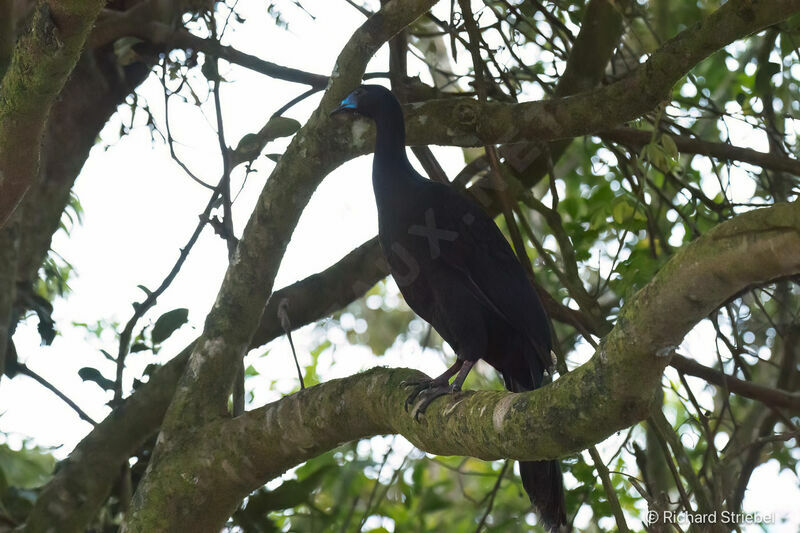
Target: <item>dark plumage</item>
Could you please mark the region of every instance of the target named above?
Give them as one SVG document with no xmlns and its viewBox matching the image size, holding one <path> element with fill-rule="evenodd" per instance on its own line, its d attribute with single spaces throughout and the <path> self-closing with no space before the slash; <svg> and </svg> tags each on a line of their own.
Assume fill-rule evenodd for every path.
<svg viewBox="0 0 800 533">
<path fill-rule="evenodd" d="M 348 110 L 373 119 L 378 127 L 373 167 L 373 185 L 377 204 L 380 242 L 391 272 L 410 307 L 432 325 L 458 356 L 456 363 L 439 378 L 417 383 L 406 405 L 419 401 L 415 412 L 420 413 L 438 396 L 459 390 L 470 369 L 478 359 L 483 359 L 501 373 L 507 389 L 514 392 L 528 391 L 541 386 L 545 369 L 551 366 L 551 339 L 547 315 L 526 274 L 503 235 L 488 215 L 468 198 L 447 185 L 425 179 L 414 170 L 406 156 L 404 123 L 401 106 L 390 91 L 380 86 L 363 85 L 352 92 L 333 113 Z M 565 523 L 564 498 L 561 470 L 557 461 L 519 462 L 523 485 L 546 525 L 553 528 Z M 448 380 L 454 375 L 452 386 Z"/>
</svg>

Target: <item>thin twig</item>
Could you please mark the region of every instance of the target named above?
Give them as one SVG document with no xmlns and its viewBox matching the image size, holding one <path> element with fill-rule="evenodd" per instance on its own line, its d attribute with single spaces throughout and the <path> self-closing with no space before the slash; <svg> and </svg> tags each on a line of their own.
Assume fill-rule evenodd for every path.
<svg viewBox="0 0 800 533">
<path fill-rule="evenodd" d="M 366 504 L 364 513 L 360 521 L 357 531 L 361 531 L 372 510 L 372 505 L 380 485 L 380 477 L 388 458 L 393 451 L 393 447 L 396 441 L 396 435 L 392 440 L 392 442 L 385 454 L 380 465 L 375 482 L 373 486 Z M 398 471 L 403 468 L 408 457 L 406 455 L 399 469 L 394 472 L 392 477 L 387 487 L 387 491 L 389 486 L 393 483 Z M 376 500 L 381 502 L 382 496 Z"/>
<path fill-rule="evenodd" d="M 205 226 L 209 220 L 209 215 L 214 206 L 219 193 L 215 189 L 193 233 L 187 243 L 181 250 L 177 260 L 168 274 L 156 290 L 148 293 L 146 299 L 142 302 L 134 305 L 134 313 L 127 323 L 123 331 L 120 335 L 120 341 L 118 354 L 116 362 L 117 364 L 114 397 L 114 401 L 120 400 L 122 396 L 122 381 L 125 359 L 128 354 L 133 329 L 138 321 L 148 310 L 154 306 L 158 298 L 169 286 L 176 277 Z"/>
<path fill-rule="evenodd" d="M 94 426 L 99 424 L 87 414 L 73 401 L 48 381 L 44 378 L 32 370 L 23 363 L 17 362 L 18 372 L 29 377 L 37 382 L 44 387 L 49 390 L 76 412 L 80 418 Z"/>
<path fill-rule="evenodd" d="M 610 506 L 616 522 L 618 530 L 622 533 L 627 533 L 630 531 L 628 527 L 614 487 L 611 481 L 609 471 L 598 451 L 595 446 L 591 446 L 588 450 L 592 458 L 595 467 L 601 480 L 606 495 L 607 501 Z"/>
<path fill-rule="evenodd" d="M 221 106 L 220 89 L 222 79 L 218 70 L 218 60 L 214 55 L 209 58 L 212 62 L 215 78 L 213 82 L 213 95 L 217 127 L 217 135 L 223 166 L 222 178 L 220 182 L 222 197 L 224 238 L 227 244 L 229 262 L 233 259 L 237 244 L 233 229 L 231 198 L 231 150 L 226 144 Z M 210 27 L 213 39 L 217 39 L 216 19 L 212 13 L 210 19 Z"/>
<path fill-rule="evenodd" d="M 362 6 L 358 4 L 353 0 L 345 0 L 346 2 L 357 10 L 363 15 L 368 18 L 372 16 L 373 14 L 371 11 Z"/>
<path fill-rule="evenodd" d="M 685 374 L 700 378 L 711 384 L 724 387 L 726 391 L 732 392 L 744 397 L 759 401 L 770 406 L 786 408 L 795 413 L 800 412 L 800 393 L 781 390 L 761 385 L 736 378 L 725 373 L 705 366 L 691 359 L 682 356 L 675 353 L 670 361 L 670 365 Z"/>
<path fill-rule="evenodd" d="M 220 235 L 225 240 L 228 251 L 228 260 L 232 263 L 238 243 L 234 233 L 233 224 L 231 193 L 231 151 L 226 142 L 224 131 L 224 121 L 222 116 L 220 90 L 222 79 L 219 73 L 219 63 L 217 55 L 206 56 L 207 61 L 211 61 L 214 80 L 209 80 L 213 85 L 212 89 L 215 111 L 218 142 L 223 165 L 223 171 L 219 186 L 221 192 L 223 213 Z M 244 383 L 245 375 L 243 354 L 237 361 L 238 367 L 233 388 L 233 416 L 239 416 L 244 412 L 245 396 L 245 388 Z M 209 25 L 212 40 L 219 43 L 215 15 L 212 11 L 209 16 Z"/>
<path fill-rule="evenodd" d="M 169 115 L 169 102 L 170 92 L 167 87 L 166 82 L 166 72 L 168 60 L 166 53 L 162 65 L 162 71 L 161 82 L 164 93 L 164 104 L 165 124 L 167 143 L 170 153 L 171 158 L 177 163 L 192 180 L 204 187 L 213 190 L 214 187 L 197 177 L 177 155 L 174 149 L 174 139 L 171 133 L 171 129 Z"/>
<path fill-rule="evenodd" d="M 292 331 L 291 323 L 288 312 L 288 308 L 289 302 L 288 298 L 284 298 L 279 302 L 277 314 L 279 321 L 289 341 L 297 371 L 301 389 L 305 389 L 305 386 L 302 374 L 291 335 L 291 329 Z"/>
<path fill-rule="evenodd" d="M 134 313 L 128 321 L 120 336 L 114 389 L 114 403 L 122 399 L 122 383 L 125 364 L 125 360 L 129 352 L 132 333 L 139 319 L 151 308 L 156 304 L 158 298 L 169 286 L 177 275 L 205 226 L 209 221 L 209 216 L 215 205 L 220 191 L 222 179 L 217 187 L 211 187 L 213 192 L 204 210 L 194 231 L 186 244 L 181 250 L 177 260 L 168 274 L 156 290 L 151 292 L 147 292 L 147 298 L 142 302 L 134 305 Z M 169 93 L 166 84 L 166 59 L 165 57 L 161 79 L 165 96 L 165 117 L 168 141 L 170 152 L 173 157 L 190 177 L 204 186 L 209 187 L 206 183 L 194 176 L 191 172 L 176 156 L 172 145 L 172 139 L 169 127 L 168 106 Z"/>
<path fill-rule="evenodd" d="M 492 509 L 496 495 L 501 485 L 502 480 L 508 468 L 510 461 L 506 460 L 503 465 L 495 483 L 491 491 L 488 496 L 489 500 L 486 509 L 479 522 L 474 533 L 480 533 Z"/>
</svg>

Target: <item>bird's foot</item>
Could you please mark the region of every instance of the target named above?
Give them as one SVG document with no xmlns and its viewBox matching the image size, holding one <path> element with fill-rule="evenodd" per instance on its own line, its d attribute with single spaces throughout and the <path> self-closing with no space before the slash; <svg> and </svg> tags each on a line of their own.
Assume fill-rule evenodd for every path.
<svg viewBox="0 0 800 533">
<path fill-rule="evenodd" d="M 449 381 L 436 379 L 424 378 L 417 379 L 411 379 L 401 382 L 401 386 L 406 387 L 413 387 L 412 391 L 405 401 L 404 407 L 406 412 L 409 412 L 409 408 L 413 405 L 418 396 L 425 391 L 436 388 L 449 386 Z"/>
<path fill-rule="evenodd" d="M 437 398 L 459 391 L 460 387 L 456 388 L 455 385 L 451 385 L 446 381 L 442 382 L 435 380 L 415 380 L 403 383 L 415 387 L 405 402 L 405 409 L 407 413 L 412 406 L 411 413 L 418 422 L 419 415 L 424 413 L 429 405 Z"/>
</svg>

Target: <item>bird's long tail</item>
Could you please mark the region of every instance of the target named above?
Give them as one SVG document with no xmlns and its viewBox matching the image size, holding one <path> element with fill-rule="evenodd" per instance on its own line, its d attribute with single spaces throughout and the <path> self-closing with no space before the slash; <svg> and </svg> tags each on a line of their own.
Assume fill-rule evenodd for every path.
<svg viewBox="0 0 800 533">
<path fill-rule="evenodd" d="M 561 525 L 566 524 L 565 497 L 561 468 L 557 459 L 547 461 L 519 461 L 520 474 L 523 486 L 531 501 L 538 511 L 539 516 L 543 524 L 548 531 L 558 531 Z M 506 387 L 513 392 L 524 392 L 534 389 L 532 379 L 529 383 L 527 378 L 517 379 L 507 376 L 506 381 Z"/>
<path fill-rule="evenodd" d="M 519 461 L 519 467 L 523 486 L 532 503 L 537 509 L 544 526 L 550 531 L 557 531 L 561 525 L 566 524 L 565 505 L 562 475 L 557 459 L 549 461 Z"/>
</svg>

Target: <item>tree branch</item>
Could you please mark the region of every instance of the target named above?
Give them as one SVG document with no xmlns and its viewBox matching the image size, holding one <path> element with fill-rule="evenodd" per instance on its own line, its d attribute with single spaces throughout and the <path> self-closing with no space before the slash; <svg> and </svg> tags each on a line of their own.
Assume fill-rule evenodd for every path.
<svg viewBox="0 0 800 533">
<path fill-rule="evenodd" d="M 76 533 L 83 532 L 108 496 L 124 462 L 141 447 L 160 425 L 179 378 L 185 368 L 192 345 L 164 366 L 145 384 L 128 398 L 79 443 L 67 459 L 61 462 L 55 476 L 45 487 L 36 500 L 24 528 L 24 532 L 43 533 L 55 530 L 65 533 Z"/>
<path fill-rule="evenodd" d="M 10 62 L 14 46 L 15 38 L 14 0 L 0 0 L 0 79 L 1 81 Z"/>
<path fill-rule="evenodd" d="M 522 460 L 550 459 L 577 452 L 648 416 L 656 389 L 673 350 L 687 332 L 723 302 L 750 285 L 800 273 L 800 204 L 794 203 L 748 212 L 722 223 L 681 250 L 622 310 L 618 322 L 589 362 L 538 391 L 516 394 L 498 391 L 470 391 L 449 396 L 432 404 L 419 424 L 403 410 L 407 392 L 401 382 L 419 376 L 418 371 L 379 368 L 307 389 L 233 419 L 217 419 L 206 424 L 200 433 L 174 437 L 174 451 L 182 450 L 169 461 L 158 461 L 157 468 L 173 472 L 172 483 L 164 487 L 173 496 L 160 503 L 161 515 L 180 516 L 182 525 L 192 531 L 217 527 L 247 493 L 301 462 L 348 441 L 386 433 L 400 433 L 423 451 L 441 455 L 468 455 L 488 460 L 507 458 Z"/>
<path fill-rule="evenodd" d="M 154 45 L 172 48 L 191 49 L 225 60 L 273 78 L 296 83 L 306 84 L 318 89 L 326 87 L 330 77 L 279 65 L 240 51 L 230 46 L 222 45 L 219 41 L 195 36 L 182 27 L 176 28 L 162 22 L 148 21 L 139 22 L 137 17 L 131 17 L 123 13 L 109 11 L 104 24 L 100 24 L 89 40 L 92 47 L 99 47 L 124 36 L 138 37 Z"/>
<path fill-rule="evenodd" d="M 317 152 L 310 155 L 314 156 L 323 152 L 327 149 L 338 153 L 334 156 L 337 160 L 326 159 L 322 160 L 311 158 L 299 167 L 305 176 L 315 171 L 315 167 L 322 175 L 311 179 L 318 183 L 324 175 L 324 171 L 336 166 L 345 160 L 361 153 L 366 153 L 367 149 L 372 145 L 368 134 L 357 135 L 353 136 L 352 123 L 345 121 L 338 122 L 333 126 L 328 126 L 328 131 L 331 135 L 325 138 L 317 137 L 314 141 L 323 144 L 327 143 L 326 147 L 320 146 Z M 152 425 L 134 423 L 133 426 L 138 428 L 142 431 L 148 432 L 147 436 L 153 432 L 160 422 L 160 415 L 163 414 L 166 404 L 169 400 L 169 395 L 167 395 L 159 401 L 152 404 L 148 404 L 150 412 L 142 413 L 142 416 L 148 416 L 152 413 L 157 413 L 153 417 L 154 421 L 157 415 L 158 420 L 152 423 Z M 441 120 L 443 125 L 449 118 L 446 116 L 431 115 L 431 111 L 437 109 L 441 101 L 428 103 L 424 108 L 425 115 L 420 111 L 420 106 L 410 106 L 407 111 L 409 116 L 424 116 L 433 120 L 434 116 Z M 110 428 L 114 428 L 114 431 L 120 432 L 127 427 L 126 423 L 129 415 L 124 413 L 118 417 L 116 415 L 111 417 L 99 425 L 113 434 Z M 422 123 L 427 119 L 418 119 L 410 128 L 410 139 L 415 142 L 421 144 L 427 144 L 426 128 Z M 182 368 L 187 358 L 185 354 L 169 364 L 169 368 Z M 62 489 L 73 483 L 66 481 L 75 476 L 61 476 L 61 470 L 57 478 Z M 95 477 L 103 474 L 96 473 L 85 464 L 83 465 L 82 475 Z M 80 453 L 76 453 L 70 461 L 74 460 L 76 465 L 87 462 L 83 459 L 87 455 Z M 451 140 L 456 144 L 463 143 L 467 141 L 475 142 L 474 140 L 460 136 L 453 135 Z M 163 386 L 170 391 L 174 388 L 177 377 L 173 375 L 174 379 L 170 380 L 165 379 Z M 536 119 L 536 117 L 530 118 L 519 114 L 515 119 L 526 123 Z M 94 495 L 85 506 L 89 507 L 93 501 L 95 508 L 99 504 L 97 498 Z M 44 497 L 48 492 L 47 491 L 39 498 L 43 506 L 49 501 L 52 503 L 52 497 L 50 500 Z M 165 376 L 168 374 L 163 368 L 155 377 L 160 379 L 163 372 Z M 86 438 L 97 442 L 103 442 L 100 440 L 93 440 L 92 437 L 96 437 L 96 431 Z M 77 490 L 74 497 L 81 498 L 84 496 Z M 512 139 L 514 142 L 524 140 L 523 136 Z M 274 313 L 271 314 L 267 311 L 270 323 L 273 321 L 272 317 Z M 742 6 L 742 2 L 734 2 L 738 9 Z M 297 311 L 296 307 L 293 303 L 293 318 Z M 144 388 L 135 394 L 134 398 L 138 395 L 143 393 Z M 346 141 L 335 137 L 341 134 Z M 116 458 L 118 466 L 120 460 L 121 454 Z M 787 2 L 781 2 L 780 5 L 785 6 Z M 779 20 L 780 16 L 776 14 L 775 18 Z M 483 144 L 483 140 L 474 144 Z M 62 491 L 57 499 L 64 495 Z M 760 4 L 759 9 L 763 9 L 763 4 Z M 559 100 L 554 100 L 558 106 Z M 478 105 L 476 101 L 472 105 Z M 128 453 L 119 451 L 116 453 Z M 87 481 L 94 483 L 92 479 Z M 740 34 L 744 36 L 747 32 Z M 303 203 L 301 198 L 299 204 Z M 441 133 L 436 134 L 441 137 Z M 753 27 L 757 26 L 754 22 Z M 769 5 L 775 5 L 774 2 Z M 493 104 L 487 104 L 488 107 Z M 300 178 L 304 180 L 309 178 Z M 730 3 L 725 6 L 729 7 Z M 277 305 L 278 298 L 275 303 Z M 37 502 L 37 510 L 39 506 Z"/>
<path fill-rule="evenodd" d="M 104 2 L 99 0 L 84 1 L 66 0 L 57 2 L 40 2 L 29 28 L 16 44 L 10 64 L 0 85 L 0 181 L 0 227 L 4 226 L 38 175 L 41 139 L 51 107 L 77 61 L 87 36 Z"/>
<path fill-rule="evenodd" d="M 774 153 L 767 153 L 735 146 L 727 143 L 706 141 L 699 139 L 669 133 L 665 133 L 673 139 L 680 152 L 703 155 L 726 161 L 741 161 L 767 169 L 777 171 L 787 172 L 800 177 L 800 161 Z M 653 131 L 638 130 L 631 128 L 620 128 L 602 132 L 598 135 L 603 139 L 639 147 L 649 144 L 653 138 Z"/>
<path fill-rule="evenodd" d="M 97 426 L 97 422 L 93 419 L 70 398 L 46 379 L 31 369 L 23 363 L 17 362 L 17 371 L 21 374 L 29 377 L 51 392 L 70 407 L 83 420 L 89 423 L 93 426 Z"/>
<path fill-rule="evenodd" d="M 715 51 L 734 41 L 786 18 L 800 9 L 800 0 L 776 0 L 753 3 L 743 0 L 734 0 L 728 2 L 699 23 L 685 30 L 656 50 L 647 61 L 625 78 L 607 86 L 568 97 L 522 103 L 482 103 L 468 98 L 453 98 L 413 104 L 406 107 L 407 137 L 409 145 L 430 144 L 465 146 L 482 146 L 486 144 L 506 144 L 526 141 L 564 139 L 601 131 L 641 116 L 669 97 L 670 90 L 694 65 Z M 369 127 L 369 133 L 354 139 L 348 128 L 341 128 L 341 133 L 349 137 L 346 146 L 354 152 L 351 157 L 362 154 L 365 147 L 371 147 L 375 129 Z"/>
<path fill-rule="evenodd" d="M 745 381 L 726 374 L 720 371 L 705 366 L 691 359 L 675 354 L 669 364 L 684 374 L 697 377 L 744 397 L 756 400 L 773 407 L 785 408 L 794 413 L 800 413 L 800 392 L 790 392 Z"/>
<path fill-rule="evenodd" d="M 191 506 L 192 491 L 172 492 L 174 484 L 186 479 L 180 467 L 188 458 L 180 444 L 189 433 L 195 435 L 199 424 L 226 417 L 227 399 L 238 362 L 249 345 L 260 319 L 286 246 L 302 211 L 322 177 L 332 169 L 331 161 L 339 159 L 320 138 L 328 138 L 332 121 L 327 114 L 361 79 L 369 59 L 384 42 L 430 8 L 437 0 L 393 0 L 357 30 L 340 54 L 328 88 L 317 110 L 294 138 L 267 182 L 231 262 L 214 306 L 206 320 L 204 331 L 196 344 L 185 373 L 168 408 L 153 460 L 158 466 L 150 469 L 137 490 L 128 524 L 129 531 L 152 531 L 187 527 L 186 521 L 206 520 L 215 523 L 228 517 L 213 514 L 212 508 L 198 509 Z M 162 498 L 165 490 L 173 495 L 169 498 Z"/>
<path fill-rule="evenodd" d="M 122 463 L 158 430 L 181 375 L 185 369 L 193 344 L 190 345 L 157 372 L 151 380 L 137 390 L 117 409 L 82 440 L 39 497 L 29 517 L 26 531 L 40 532 L 55 525 L 60 532 L 82 531 L 108 495 Z M 293 327 L 300 327 L 343 307 L 354 299 L 362 296 L 379 280 L 388 274 L 377 240 L 373 239 L 350 253 L 328 269 L 275 292 L 269 300 L 258 330 L 254 336 L 250 349 L 260 346 L 283 334 L 277 315 L 278 303 L 286 297 L 291 304 Z M 109 435 L 120 435 L 112 441 L 107 441 Z M 363 276 L 352 276 L 353 272 L 360 272 Z M 101 456 L 96 453 L 97 449 L 103 449 Z M 74 509 L 68 513 L 61 513 L 66 509 Z"/>
<path fill-rule="evenodd" d="M 295 137 L 268 180 L 244 233 L 227 273 L 215 305 L 206 322 L 206 329 L 197 344 L 191 360 L 196 364 L 184 379 L 185 395 L 179 390 L 170 410 L 181 427 L 191 426 L 194 422 L 225 414 L 233 360 L 242 355 L 248 346 L 262 313 L 283 253 L 302 210 L 321 178 L 320 171 L 335 156 L 328 153 L 328 145 L 317 140 L 321 137 L 326 138 L 328 126 L 332 123 L 327 114 L 361 78 L 368 60 L 382 43 L 434 4 L 436 0 L 395 0 L 359 28 L 339 56 L 331 84 L 323 97 L 320 107 Z"/>
</svg>

